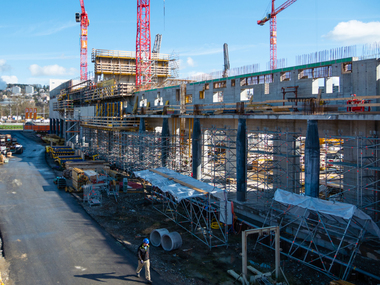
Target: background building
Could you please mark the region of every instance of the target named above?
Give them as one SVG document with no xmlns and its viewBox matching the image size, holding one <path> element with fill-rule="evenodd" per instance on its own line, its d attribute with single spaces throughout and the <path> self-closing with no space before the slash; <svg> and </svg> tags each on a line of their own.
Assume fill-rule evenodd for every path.
<svg viewBox="0 0 380 285">
<path fill-rule="evenodd" d="M 26 94 L 33 94 L 34 92 L 34 87 L 32 86 L 26 86 L 25 90 Z"/>
<path fill-rule="evenodd" d="M 21 88 L 17 86 L 13 86 L 15 87 L 12 87 L 12 94 L 20 94 L 21 92 Z"/>
</svg>

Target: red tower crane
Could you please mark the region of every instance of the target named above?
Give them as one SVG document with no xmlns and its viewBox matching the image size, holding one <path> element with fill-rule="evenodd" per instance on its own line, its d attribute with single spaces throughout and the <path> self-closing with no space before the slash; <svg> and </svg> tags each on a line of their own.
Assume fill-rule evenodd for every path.
<svg viewBox="0 0 380 285">
<path fill-rule="evenodd" d="M 150 24 L 150 0 L 137 0 L 137 23 L 136 46 L 136 88 L 139 88 L 143 85 L 151 81 L 151 47 Z"/>
<path fill-rule="evenodd" d="M 271 13 L 269 14 L 261 20 L 257 21 L 257 24 L 262 26 L 263 25 L 268 21 L 270 20 L 270 67 L 272 70 L 277 68 L 277 29 L 276 18 L 277 14 L 285 9 L 298 0 L 288 0 L 276 9 L 274 5 L 275 1 L 276 0 L 272 0 L 272 2 Z"/>
<path fill-rule="evenodd" d="M 81 81 L 86 81 L 87 79 L 87 41 L 88 31 L 89 21 L 87 12 L 85 10 L 84 4 L 84 0 L 80 0 L 81 10 L 81 14 L 77 13 L 76 14 L 76 22 L 80 22 L 81 23 L 80 28 L 80 47 L 81 45 L 80 52 L 80 73 Z"/>
</svg>

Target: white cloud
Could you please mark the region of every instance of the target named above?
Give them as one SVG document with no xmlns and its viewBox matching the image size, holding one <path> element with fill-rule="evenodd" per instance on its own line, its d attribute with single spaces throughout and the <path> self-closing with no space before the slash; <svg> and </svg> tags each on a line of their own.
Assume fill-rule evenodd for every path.
<svg viewBox="0 0 380 285">
<path fill-rule="evenodd" d="M 324 38 L 338 42 L 341 42 L 349 44 L 354 44 L 371 43 L 380 40 L 380 22 L 374 22 L 364 23 L 360 21 L 354 20 L 346 22 L 341 22 L 331 31 L 327 34 L 323 36 Z"/>
<path fill-rule="evenodd" d="M 18 83 L 18 79 L 17 76 L 11 75 L 13 76 L 9 76 L 3 75 L 5 76 L 1 76 L 1 79 L 7 83 L 9 84 L 10 83 Z"/>
<path fill-rule="evenodd" d="M 6 61 L 4 59 L 0 59 L 0 72 L 5 72 L 10 70 L 11 68 L 7 63 L 6 65 Z"/>
<path fill-rule="evenodd" d="M 194 60 L 190 57 L 188 57 L 187 60 L 187 64 L 192 67 L 196 66 L 195 65 L 195 64 Z"/>
<path fill-rule="evenodd" d="M 76 68 L 71 68 L 67 69 L 64 67 L 58 65 L 54 65 L 44 66 L 42 67 L 36 64 L 34 64 L 29 66 L 29 70 L 30 70 L 32 76 L 37 76 L 35 77 L 44 76 L 72 76 L 76 74 L 77 72 Z"/>
</svg>

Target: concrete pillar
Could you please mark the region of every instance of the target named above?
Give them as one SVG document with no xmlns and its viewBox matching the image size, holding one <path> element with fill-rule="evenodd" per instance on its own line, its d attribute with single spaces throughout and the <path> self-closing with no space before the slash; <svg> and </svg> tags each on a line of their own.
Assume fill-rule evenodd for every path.
<svg viewBox="0 0 380 285">
<path fill-rule="evenodd" d="M 60 137 L 63 138 L 64 136 L 63 137 L 64 131 L 64 121 L 62 118 L 60 121 Z"/>
<path fill-rule="evenodd" d="M 52 120 L 52 134 L 55 134 L 56 132 L 56 120 L 54 117 Z"/>
<path fill-rule="evenodd" d="M 305 147 L 305 195 L 317 198 L 319 197 L 319 183 L 320 161 L 320 151 L 318 129 L 318 120 L 308 120 Z"/>
<path fill-rule="evenodd" d="M 198 118 L 194 118 L 193 132 L 192 135 L 192 168 L 193 178 L 200 180 L 201 178 L 201 170 L 202 172 L 201 163 L 202 159 L 201 146 L 201 128 L 200 119 Z"/>
<path fill-rule="evenodd" d="M 247 184 L 247 136 L 246 119 L 239 119 L 238 124 L 238 128 L 236 142 L 236 157 L 237 179 L 237 201 L 242 202 L 246 202 Z"/>
<path fill-rule="evenodd" d="M 59 127 L 60 119 L 56 119 L 56 133 L 55 133 L 58 137 L 59 135 Z"/>
<path fill-rule="evenodd" d="M 145 132 L 146 130 L 145 122 L 144 118 L 140 118 L 139 128 L 139 132 Z"/>
<path fill-rule="evenodd" d="M 161 132 L 162 141 L 161 139 L 162 144 L 161 149 L 162 155 L 161 157 L 162 161 L 162 167 L 167 167 L 167 159 L 169 150 L 168 149 L 170 141 L 169 121 L 168 119 L 169 118 L 163 118 L 162 133 Z"/>
<path fill-rule="evenodd" d="M 49 130 L 49 134 L 52 134 L 53 132 L 53 120 L 51 117 L 49 120 L 50 125 Z"/>
<path fill-rule="evenodd" d="M 70 122 L 67 122 L 66 120 L 65 124 L 66 128 L 65 127 L 65 141 L 69 140 L 68 139 L 68 133 L 66 131 L 69 130 L 70 126 Z"/>
</svg>

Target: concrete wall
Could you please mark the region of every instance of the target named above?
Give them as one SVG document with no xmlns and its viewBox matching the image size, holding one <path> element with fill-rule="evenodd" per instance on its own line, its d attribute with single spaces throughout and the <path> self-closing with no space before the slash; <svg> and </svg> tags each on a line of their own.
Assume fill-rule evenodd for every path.
<svg viewBox="0 0 380 285">
<path fill-rule="evenodd" d="M 192 104 L 214 104 L 213 95 L 217 92 L 223 92 L 223 103 L 234 103 L 242 101 L 240 96 L 243 91 L 247 89 L 253 89 L 253 102 L 259 102 L 269 100 L 283 100 L 282 88 L 298 86 L 298 98 L 308 98 L 312 97 L 316 98 L 318 94 L 318 88 L 321 83 L 324 91 L 321 98 L 337 98 L 348 97 L 353 93 L 359 96 L 367 96 L 379 94 L 379 72 L 380 68 L 379 60 L 375 59 L 356 61 L 353 59 L 346 59 L 322 63 L 299 66 L 272 71 L 261 72 L 226 78 L 217 79 L 193 83 L 186 84 L 186 96 L 192 95 Z M 174 86 L 146 91 L 137 93 L 140 98 L 142 94 L 149 103 L 152 108 L 158 93 L 164 102 L 169 101 L 172 106 L 180 103 L 176 94 L 176 90 L 180 90 L 180 86 Z M 285 98 L 293 98 L 296 96 L 292 93 L 287 93 Z M 204 92 L 204 99 L 200 99 L 200 92 Z M 334 89 L 332 85 L 339 85 L 339 88 Z M 281 105 L 281 103 L 271 105 Z M 287 75 L 286 79 L 283 77 Z"/>
</svg>

